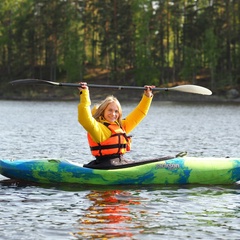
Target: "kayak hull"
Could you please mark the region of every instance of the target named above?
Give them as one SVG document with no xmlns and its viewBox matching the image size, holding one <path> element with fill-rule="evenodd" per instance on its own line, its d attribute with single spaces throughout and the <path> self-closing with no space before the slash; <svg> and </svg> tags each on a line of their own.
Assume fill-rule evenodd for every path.
<svg viewBox="0 0 240 240">
<path fill-rule="evenodd" d="M 185 157 L 180 157 L 167 160 L 155 162 L 151 162 L 135 166 L 127 167 L 118 169 L 104 170 L 85 168 L 80 164 L 64 160 L 47 159 L 39 160 L 0 160 L 0 173 L 7 178 L 38 183 L 57 184 L 67 183 L 69 184 L 92 185 L 138 185 L 161 184 L 167 185 L 170 184 L 232 184 L 240 180 L 240 159 L 236 158 L 207 158 Z"/>
</svg>

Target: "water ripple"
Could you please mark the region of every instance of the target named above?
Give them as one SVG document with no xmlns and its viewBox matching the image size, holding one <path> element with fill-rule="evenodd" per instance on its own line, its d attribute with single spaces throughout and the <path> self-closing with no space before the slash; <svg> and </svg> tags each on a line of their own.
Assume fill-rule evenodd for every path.
<svg viewBox="0 0 240 240">
<path fill-rule="evenodd" d="M 0 223 L 1 239 L 15 240 L 90 239 L 211 239 L 239 239 L 240 202 L 239 198 L 240 190 L 240 185 L 224 186 L 161 186 L 109 187 L 57 186 L 32 185 L 10 181 L 6 181 L 4 177 L 0 176 Z M 128 155 L 135 160 L 158 156 L 173 155 L 182 151 L 188 151 L 189 155 L 202 156 L 239 156 L 239 135 L 236 129 L 240 121 L 239 106 L 168 103 L 155 102 L 150 110 L 149 115 L 133 133 L 133 151 Z M 86 133 L 77 122 L 76 102 L 34 102 L 0 101 L 1 130 L 1 158 L 21 158 L 25 159 L 50 157 L 68 159 L 79 162 L 86 162 L 92 159 L 86 139 Z M 136 104 L 123 105 L 124 112 L 129 112 Z M 142 149 L 143 143 L 149 144 L 149 148 Z"/>
</svg>

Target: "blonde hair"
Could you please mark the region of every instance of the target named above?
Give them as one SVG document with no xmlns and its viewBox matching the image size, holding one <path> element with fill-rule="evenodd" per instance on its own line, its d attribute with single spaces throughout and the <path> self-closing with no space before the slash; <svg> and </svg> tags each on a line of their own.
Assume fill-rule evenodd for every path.
<svg viewBox="0 0 240 240">
<path fill-rule="evenodd" d="M 122 108 L 120 103 L 117 98 L 111 95 L 109 96 L 107 96 L 100 104 L 96 105 L 93 107 L 94 111 L 93 113 L 93 117 L 98 121 L 104 116 L 104 112 L 107 107 L 110 103 L 115 103 L 118 107 L 119 112 L 119 116 L 117 120 L 120 125 L 121 125 L 122 117 Z"/>
</svg>

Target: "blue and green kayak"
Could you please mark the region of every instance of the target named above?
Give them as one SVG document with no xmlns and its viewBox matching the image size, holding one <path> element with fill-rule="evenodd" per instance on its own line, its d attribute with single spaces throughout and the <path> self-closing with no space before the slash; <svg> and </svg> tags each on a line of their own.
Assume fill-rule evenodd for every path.
<svg viewBox="0 0 240 240">
<path fill-rule="evenodd" d="M 124 185 L 171 184 L 232 184 L 240 180 L 240 158 L 235 158 L 189 157 L 183 156 L 185 157 L 175 157 L 168 159 L 150 162 L 142 162 L 130 165 L 123 168 L 104 170 L 87 168 L 80 164 L 71 161 L 51 159 L 33 160 L 0 160 L 0 173 L 6 177 L 12 179 L 37 183 L 58 184 L 62 184 L 99 185 Z"/>
</svg>

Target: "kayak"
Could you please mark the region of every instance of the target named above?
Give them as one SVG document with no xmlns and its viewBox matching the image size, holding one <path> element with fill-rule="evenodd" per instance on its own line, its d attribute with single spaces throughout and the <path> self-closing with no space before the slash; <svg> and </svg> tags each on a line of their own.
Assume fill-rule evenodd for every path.
<svg viewBox="0 0 240 240">
<path fill-rule="evenodd" d="M 169 159 L 165 159 L 157 161 L 145 161 L 133 164 L 126 165 L 122 168 L 104 170 L 87 168 L 81 164 L 70 161 L 53 159 L 13 160 L 0 160 L 0 173 L 4 176 L 11 179 L 36 183 L 55 184 L 61 184 L 100 185 L 133 185 L 162 184 L 166 185 L 171 184 L 232 184 L 240 180 L 240 159 L 238 158 L 187 157 L 174 157 Z"/>
</svg>

